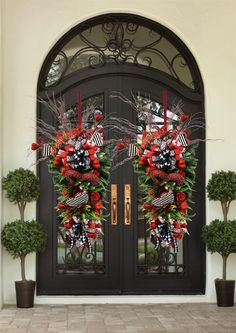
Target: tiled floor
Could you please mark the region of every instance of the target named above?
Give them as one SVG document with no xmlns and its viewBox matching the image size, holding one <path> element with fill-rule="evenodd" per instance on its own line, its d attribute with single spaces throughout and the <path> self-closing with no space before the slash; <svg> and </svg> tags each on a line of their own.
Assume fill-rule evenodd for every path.
<svg viewBox="0 0 236 333">
<path fill-rule="evenodd" d="M 183 333 L 187 332 L 192 333 L 236 333 L 236 307 L 224 308 L 220 308 L 213 304 L 180 304 L 120 305 L 115 305 L 107 304 L 105 305 L 78 305 L 36 306 L 30 309 L 18 309 L 13 306 L 5 306 L 0 313 L 0 332 L 9 333 L 23 333 L 27 332 L 38 333 L 50 332 L 69 333 L 119 333 L 123 332 L 152 333 Z"/>
</svg>

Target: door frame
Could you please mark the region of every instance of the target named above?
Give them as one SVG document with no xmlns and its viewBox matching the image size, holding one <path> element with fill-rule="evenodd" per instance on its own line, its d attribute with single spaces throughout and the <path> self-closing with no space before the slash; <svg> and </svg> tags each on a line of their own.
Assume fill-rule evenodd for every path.
<svg viewBox="0 0 236 333">
<path fill-rule="evenodd" d="M 150 80 L 154 84 L 155 82 L 164 87 L 184 96 L 193 102 L 200 104 L 203 112 L 204 108 L 204 98 L 197 93 L 190 90 L 177 82 L 175 82 L 168 76 L 161 73 L 154 73 L 154 70 L 150 71 L 145 68 L 138 68 L 132 65 L 125 65 L 121 66 L 117 65 L 110 65 L 103 68 L 89 69 L 75 73 L 69 77 L 66 78 L 61 84 L 54 88 L 51 97 L 53 93 L 56 98 L 64 92 L 68 92 L 71 89 L 76 89 L 77 85 L 87 83 L 85 82 L 90 82 L 95 79 L 105 78 L 108 76 L 117 76 L 115 75 L 123 76 L 130 75 L 134 78 L 141 79 L 141 78 Z M 104 290 L 78 291 L 65 289 L 64 291 L 56 290 L 51 291 L 46 288 L 40 288 L 40 282 L 42 279 L 41 273 L 39 268 L 42 255 L 37 256 L 37 281 L 39 281 L 37 292 L 38 295 L 59 295 L 82 294 L 104 294 L 102 295 L 111 294 L 121 294 L 121 293 L 116 290 L 110 290 L 108 291 Z M 122 294 L 202 294 L 205 292 L 205 248 L 202 242 L 199 247 L 201 253 L 202 267 L 202 287 L 198 290 L 193 291 L 188 289 L 184 290 L 178 289 L 169 291 L 165 289 L 159 290 L 131 292 L 122 292 Z M 201 169 L 202 171 L 201 175 L 205 181 L 205 144 L 202 142 L 201 149 L 201 153 L 203 157 L 202 161 Z M 203 215 L 202 224 L 205 224 L 205 195 L 204 193 L 202 199 Z M 46 98 L 46 95 L 50 97 L 49 93 L 43 93 L 38 95 L 42 98 Z M 51 229 L 54 245 L 52 246 L 56 246 L 55 241 L 56 238 L 53 230 Z M 41 117 L 41 105 L 38 103 L 38 116 Z M 168 276 L 163 274 L 163 278 L 170 280 L 173 274 Z M 39 206 L 39 202 L 37 208 L 37 217 L 40 221 Z M 51 265 L 55 265 L 54 259 L 51 259 Z M 202 133 L 204 137 L 204 132 L 202 132 Z"/>
</svg>

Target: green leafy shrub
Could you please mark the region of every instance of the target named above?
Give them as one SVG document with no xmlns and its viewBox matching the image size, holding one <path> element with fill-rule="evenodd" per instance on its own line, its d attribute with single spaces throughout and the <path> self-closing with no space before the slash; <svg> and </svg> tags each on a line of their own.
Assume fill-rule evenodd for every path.
<svg viewBox="0 0 236 333">
<path fill-rule="evenodd" d="M 222 256 L 223 262 L 223 279 L 226 279 L 227 263 L 228 256 L 232 253 L 236 252 L 236 220 L 230 221 L 227 220 L 230 205 L 233 200 L 236 200 L 236 173 L 232 171 L 218 171 L 212 174 L 207 185 L 207 190 L 209 199 L 215 201 L 219 201 L 221 204 L 224 220 L 225 221 L 216 220 L 212 221 L 209 225 L 204 226 L 202 230 L 202 238 L 206 245 L 209 252 L 213 253 L 217 252 Z"/>
<path fill-rule="evenodd" d="M 21 271 L 22 281 L 26 280 L 25 273 L 25 259 L 26 255 L 32 252 L 42 252 L 46 246 L 47 235 L 43 225 L 34 220 L 30 221 L 24 221 L 24 214 L 27 203 L 37 200 L 40 192 L 39 179 L 31 170 L 21 168 L 8 172 L 7 176 L 2 179 L 3 189 L 6 190 L 6 196 L 9 200 L 11 202 L 18 205 L 21 219 L 7 224 L 3 227 L 1 235 L 2 242 L 6 249 L 14 258 L 20 258 L 21 264 Z"/>
<path fill-rule="evenodd" d="M 210 223 L 210 225 L 203 226 L 202 237 L 207 246 L 207 250 L 212 253 L 216 252 L 223 256 L 229 256 L 231 253 L 236 252 L 236 220 L 228 221 L 225 223 L 217 219 Z"/>
<path fill-rule="evenodd" d="M 24 221 L 24 213 L 26 205 L 29 202 L 35 201 L 39 197 L 40 189 L 39 183 L 39 179 L 32 171 L 27 169 L 20 168 L 15 170 L 8 173 L 6 177 L 3 177 L 2 182 L 3 189 L 6 190 L 6 196 L 10 202 L 17 204 L 20 211 L 21 220 Z"/>
<path fill-rule="evenodd" d="M 219 201 L 230 201 L 236 200 L 236 173 L 232 171 L 217 171 L 211 175 L 211 177 L 207 185 L 207 188 L 208 196 L 210 200 Z"/>
<path fill-rule="evenodd" d="M 21 268 L 22 280 L 26 280 L 25 275 L 25 259 L 26 255 L 32 252 L 42 252 L 45 248 L 47 238 L 47 234 L 44 228 L 41 224 L 34 220 L 30 221 L 25 221 L 18 220 L 6 224 L 3 228 L 1 236 L 2 242 L 8 252 L 15 258 L 20 258 L 22 263 L 23 264 Z"/>
</svg>

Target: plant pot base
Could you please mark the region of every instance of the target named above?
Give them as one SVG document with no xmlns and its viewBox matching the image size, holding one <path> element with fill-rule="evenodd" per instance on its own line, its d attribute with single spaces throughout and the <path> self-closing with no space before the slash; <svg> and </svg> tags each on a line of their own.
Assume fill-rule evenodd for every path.
<svg viewBox="0 0 236 333">
<path fill-rule="evenodd" d="M 224 280 L 216 279 L 215 282 L 216 293 L 217 299 L 217 305 L 223 307 L 227 307 L 234 306 L 234 299 L 235 281 L 233 280 Z"/>
<path fill-rule="evenodd" d="M 29 308 L 34 306 L 34 299 L 35 285 L 35 281 L 34 281 L 28 280 L 30 281 L 15 281 L 16 297 L 16 299 L 17 307 L 22 308 Z"/>
</svg>

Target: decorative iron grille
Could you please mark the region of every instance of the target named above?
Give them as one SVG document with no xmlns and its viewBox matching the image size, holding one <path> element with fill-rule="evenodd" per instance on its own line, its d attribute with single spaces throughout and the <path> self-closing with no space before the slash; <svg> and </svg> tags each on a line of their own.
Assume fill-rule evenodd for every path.
<svg viewBox="0 0 236 333">
<path fill-rule="evenodd" d="M 158 31 L 142 22 L 141 24 L 135 16 L 117 18 L 117 17 L 110 18 L 104 17 L 102 22 L 81 25 L 80 30 L 58 51 L 50 65 L 44 85 L 44 89 L 48 89 L 60 83 L 60 81 L 68 75 L 84 68 L 94 68 L 112 64 L 120 65 L 129 64 L 155 69 L 163 72 L 172 77 L 179 82 L 192 89 L 196 89 L 196 84 L 192 76 L 191 67 L 186 58 L 181 52 L 179 47 L 172 42 L 166 35 L 164 31 Z"/>
</svg>

